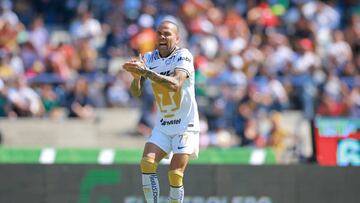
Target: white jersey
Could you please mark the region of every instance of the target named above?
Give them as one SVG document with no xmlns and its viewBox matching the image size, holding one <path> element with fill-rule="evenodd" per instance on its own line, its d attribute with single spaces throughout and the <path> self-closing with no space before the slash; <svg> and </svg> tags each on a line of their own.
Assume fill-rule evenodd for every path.
<svg viewBox="0 0 360 203">
<path fill-rule="evenodd" d="M 188 77 L 184 82 L 181 89 L 179 91 L 175 92 L 166 88 L 161 85 L 151 81 L 152 88 L 157 105 L 157 115 L 154 129 L 158 130 L 169 135 L 181 134 L 187 131 L 199 132 L 199 119 L 197 105 L 195 98 L 195 75 L 192 55 L 186 48 L 179 48 L 166 58 L 161 58 L 157 49 L 144 55 L 147 68 L 151 69 L 153 71 L 162 75 L 171 76 L 174 74 L 175 69 L 181 69 L 187 73 Z"/>
</svg>

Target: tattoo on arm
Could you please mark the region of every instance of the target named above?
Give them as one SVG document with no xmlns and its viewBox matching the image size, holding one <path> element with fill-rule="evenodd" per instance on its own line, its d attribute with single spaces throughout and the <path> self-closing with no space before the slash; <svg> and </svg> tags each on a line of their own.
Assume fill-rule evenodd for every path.
<svg viewBox="0 0 360 203">
<path fill-rule="evenodd" d="M 143 71 L 143 75 L 147 78 L 148 78 L 155 82 L 164 86 L 165 87 L 174 91 L 178 91 L 181 87 L 187 76 L 185 72 L 180 70 L 175 70 L 175 72 L 174 76 L 167 76 L 161 75 L 155 72 L 148 69 L 144 69 Z"/>
<path fill-rule="evenodd" d="M 145 81 L 145 78 L 143 77 L 141 77 L 140 80 L 138 80 L 134 79 L 131 84 L 130 90 L 132 95 L 137 97 L 141 95 L 142 88 Z"/>
</svg>

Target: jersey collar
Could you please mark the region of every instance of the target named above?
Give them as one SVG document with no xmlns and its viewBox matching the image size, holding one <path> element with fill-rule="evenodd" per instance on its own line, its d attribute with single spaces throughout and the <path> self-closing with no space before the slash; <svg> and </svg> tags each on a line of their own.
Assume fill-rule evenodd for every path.
<svg viewBox="0 0 360 203">
<path fill-rule="evenodd" d="M 156 50 L 157 52 L 158 57 L 161 59 L 166 59 L 172 57 L 177 51 L 181 49 L 180 47 L 176 47 L 170 54 L 169 56 L 165 57 L 161 57 L 160 53 L 158 49 Z"/>
</svg>

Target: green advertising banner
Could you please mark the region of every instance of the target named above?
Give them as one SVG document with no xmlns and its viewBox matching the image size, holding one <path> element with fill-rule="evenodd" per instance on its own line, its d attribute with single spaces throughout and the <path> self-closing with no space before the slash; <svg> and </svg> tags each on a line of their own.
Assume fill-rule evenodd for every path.
<svg viewBox="0 0 360 203">
<path fill-rule="evenodd" d="M 140 162 L 142 155 L 142 150 L 138 149 L 64 149 L 46 148 L 42 149 L 22 148 L 0 147 L 0 163 L 25 163 L 60 164 L 136 164 Z M 231 148 L 227 149 L 215 148 L 208 148 L 200 151 L 199 159 L 191 161 L 192 164 L 250 164 L 255 165 L 272 164 L 276 164 L 274 153 L 271 148 L 263 148 L 259 149 L 255 148 Z"/>
</svg>

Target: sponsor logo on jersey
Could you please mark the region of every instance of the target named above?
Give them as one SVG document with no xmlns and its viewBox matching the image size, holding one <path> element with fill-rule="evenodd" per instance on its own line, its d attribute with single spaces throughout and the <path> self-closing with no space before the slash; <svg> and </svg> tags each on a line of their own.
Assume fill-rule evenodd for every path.
<svg viewBox="0 0 360 203">
<path fill-rule="evenodd" d="M 180 124 L 181 122 L 181 117 L 180 119 L 176 119 L 167 121 L 163 119 L 160 120 L 161 125 L 164 126 L 169 125 Z"/>
<path fill-rule="evenodd" d="M 179 57 L 177 61 L 179 62 L 180 61 L 184 60 L 190 62 L 191 62 L 191 59 L 187 57 Z"/>
</svg>

